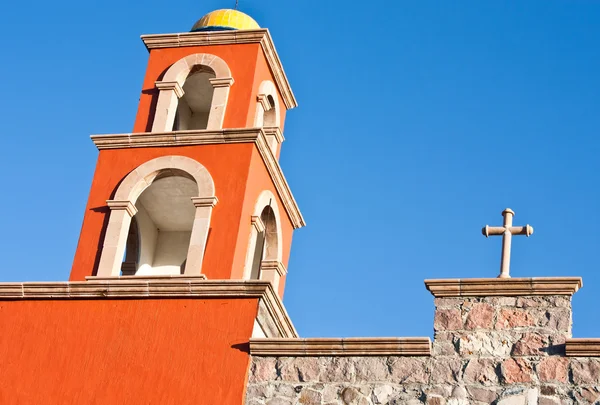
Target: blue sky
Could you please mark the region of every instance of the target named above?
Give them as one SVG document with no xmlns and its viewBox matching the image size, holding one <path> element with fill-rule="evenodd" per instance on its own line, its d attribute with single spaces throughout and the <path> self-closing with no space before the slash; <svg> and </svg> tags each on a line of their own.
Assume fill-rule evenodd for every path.
<svg viewBox="0 0 600 405">
<path fill-rule="evenodd" d="M 532 224 L 537 232 L 530 238 L 518 237 L 513 240 L 512 276 L 583 276 L 585 287 L 574 296 L 574 336 L 600 337 L 598 248 L 600 244 L 599 187 L 600 159 L 600 1 L 383 1 L 370 2 L 241 0 L 240 7 L 270 31 L 300 105 L 288 114 L 281 164 L 309 226 L 295 233 L 284 302 L 301 336 L 431 336 L 434 301 L 422 283 L 425 278 L 494 277 L 498 274 L 501 238 L 483 238 L 481 226 L 502 224 L 501 211 L 508 206 L 516 211 L 515 224 Z M 139 35 L 187 31 L 205 12 L 234 5 L 234 1 L 66 1 L 52 2 L 7 2 L 0 16 L 2 96 L 0 100 L 3 146 L 0 150 L 0 178 L 4 191 L 0 200 L 0 252 L 3 258 L 0 281 L 67 280 L 98 154 L 88 134 L 129 132 L 132 128 L 148 56 Z"/>
</svg>

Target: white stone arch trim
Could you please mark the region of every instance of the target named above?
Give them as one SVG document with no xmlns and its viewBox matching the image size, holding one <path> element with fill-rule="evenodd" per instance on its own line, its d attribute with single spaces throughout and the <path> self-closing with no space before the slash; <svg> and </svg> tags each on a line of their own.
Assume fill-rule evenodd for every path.
<svg viewBox="0 0 600 405">
<path fill-rule="evenodd" d="M 269 80 L 264 80 L 259 87 L 257 97 L 257 104 L 254 123 L 254 127 L 263 127 L 264 125 L 263 119 L 265 111 L 267 111 L 270 107 L 266 101 L 268 96 L 270 96 L 274 99 L 275 117 L 276 127 L 281 127 L 281 116 L 278 92 L 274 83 Z"/>
<path fill-rule="evenodd" d="M 210 80 L 214 90 L 207 126 L 207 130 L 222 129 L 230 88 L 234 83 L 229 66 L 224 60 L 215 55 L 204 53 L 196 53 L 185 57 L 174 63 L 166 72 L 162 80 L 156 82 L 156 86 L 159 91 L 157 106 L 152 128 L 152 132 L 167 132 L 172 131 L 179 98 L 183 97 L 184 93 L 183 88 L 186 79 L 194 66 L 204 66 L 213 70 L 216 77 Z"/>
<path fill-rule="evenodd" d="M 273 267 L 272 262 L 278 263 L 276 269 L 285 269 L 282 263 L 283 257 L 283 246 L 280 207 L 274 194 L 269 190 L 262 191 L 257 199 L 249 221 L 250 230 L 250 234 L 244 268 L 243 279 L 250 279 L 255 251 L 259 233 L 264 232 L 266 227 L 260 217 L 265 207 L 270 206 L 274 214 L 277 234 L 277 244 L 276 257 L 270 258 L 264 262 L 269 262 L 269 268 Z M 279 276 L 276 276 L 276 280 L 271 279 L 276 275 L 266 274 L 264 266 L 261 263 L 261 274 L 260 279 L 272 281 L 276 288 L 278 284 Z"/>
<path fill-rule="evenodd" d="M 185 268 L 185 275 L 196 276 L 201 274 L 202 263 L 210 225 L 212 209 L 218 202 L 212 177 L 205 167 L 193 159 L 183 156 L 162 156 L 144 163 L 128 174 L 118 187 L 113 200 L 108 200 L 107 203 L 111 211 L 103 244 L 97 275 L 103 277 L 114 277 L 119 276 L 131 219 L 136 213 L 135 203 L 144 190 L 149 187 L 158 175 L 166 170 L 176 170 L 184 172 L 191 176 L 197 184 L 200 196 L 192 198 L 192 202 L 196 208 Z"/>
</svg>

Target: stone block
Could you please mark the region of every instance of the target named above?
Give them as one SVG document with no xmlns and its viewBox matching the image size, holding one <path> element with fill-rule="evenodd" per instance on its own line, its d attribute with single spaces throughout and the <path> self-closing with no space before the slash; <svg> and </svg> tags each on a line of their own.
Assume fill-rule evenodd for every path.
<svg viewBox="0 0 600 405">
<path fill-rule="evenodd" d="M 356 382 L 361 382 L 386 381 L 389 374 L 389 370 L 387 364 L 387 358 L 381 357 L 362 357 L 356 359 L 355 366 L 356 378 Z"/>
<path fill-rule="evenodd" d="M 600 360 L 596 359 L 584 359 L 578 358 L 571 360 L 571 364 L 572 382 L 577 385 L 596 385 L 600 384 Z"/>
<path fill-rule="evenodd" d="M 494 385 L 498 383 L 498 376 L 496 371 L 498 366 L 496 362 L 492 359 L 471 359 L 468 363 L 464 370 L 463 378 L 465 383 L 470 384 L 480 384 L 484 386 Z"/>
<path fill-rule="evenodd" d="M 548 346 L 549 344 L 547 337 L 542 336 L 537 333 L 525 333 L 516 343 L 513 348 L 512 353 L 515 356 L 538 356 L 543 355 L 542 349 Z"/>
<path fill-rule="evenodd" d="M 535 322 L 534 318 L 528 311 L 519 309 L 501 309 L 498 315 L 498 318 L 495 326 L 497 330 L 498 329 L 510 329 L 517 328 L 534 326 Z"/>
<path fill-rule="evenodd" d="M 508 384 L 521 383 L 530 383 L 533 379 L 532 375 L 533 371 L 531 364 L 526 359 L 522 358 L 511 358 L 506 360 L 502 363 L 501 370 L 503 381 Z"/>
<path fill-rule="evenodd" d="M 424 384 L 429 381 L 429 373 L 427 367 L 426 360 L 418 358 L 397 357 L 395 358 L 390 358 L 388 365 L 390 369 L 390 380 L 395 383 L 417 383 Z"/>
<path fill-rule="evenodd" d="M 310 389 L 303 389 L 300 394 L 298 401 L 299 404 L 306 405 L 321 405 L 322 398 L 322 394 L 320 392 Z"/>
<path fill-rule="evenodd" d="M 250 378 L 250 382 L 265 382 L 274 381 L 277 376 L 277 370 L 276 366 L 277 360 L 274 358 L 254 358 L 252 372 Z"/>
<path fill-rule="evenodd" d="M 498 397 L 498 393 L 496 388 L 469 387 L 468 388 L 468 392 L 472 400 L 481 402 L 485 403 L 490 404 L 495 401 Z"/>
<path fill-rule="evenodd" d="M 280 361 L 279 366 L 281 379 L 284 381 L 295 382 L 308 382 L 319 381 L 321 363 L 318 357 L 298 357 L 290 359 L 286 361 Z"/>
<path fill-rule="evenodd" d="M 492 357 L 507 357 L 511 352 L 513 345 L 514 337 L 508 333 L 488 332 L 481 331 L 468 334 L 461 335 L 458 342 L 459 355 L 463 357 L 477 356 Z"/>
<path fill-rule="evenodd" d="M 461 380 L 462 376 L 461 377 L 462 372 L 463 362 L 460 358 L 451 358 L 449 359 L 439 359 L 436 363 L 435 367 L 432 368 L 430 380 L 431 384 L 453 384 Z"/>
<path fill-rule="evenodd" d="M 559 357 L 551 356 L 553 357 L 548 357 L 541 360 L 537 367 L 538 377 L 540 382 L 568 383 L 568 370 L 569 360 L 563 357 Z"/>
<path fill-rule="evenodd" d="M 438 309 L 435 314 L 434 323 L 434 328 L 436 331 L 451 330 L 458 330 L 462 329 L 462 320 L 461 311 L 458 309 Z"/>
<path fill-rule="evenodd" d="M 478 329 L 492 329 L 494 313 L 494 309 L 491 305 L 483 303 L 476 303 L 472 305 L 465 322 L 465 329 L 471 330 Z"/>
</svg>

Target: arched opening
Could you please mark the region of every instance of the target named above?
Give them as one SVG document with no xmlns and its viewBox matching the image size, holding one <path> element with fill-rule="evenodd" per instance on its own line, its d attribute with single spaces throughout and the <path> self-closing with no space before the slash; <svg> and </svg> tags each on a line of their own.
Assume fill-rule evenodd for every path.
<svg viewBox="0 0 600 405">
<path fill-rule="evenodd" d="M 141 194 L 135 204 L 137 211 L 136 215 L 132 218 L 124 263 L 122 269 L 122 275 L 176 275 L 183 274 L 184 264 L 186 260 L 194 221 L 195 209 L 192 198 L 198 196 L 198 187 L 193 178 L 183 171 L 168 169 L 160 172 L 149 186 Z M 129 263 L 133 262 L 135 256 L 135 269 Z"/>
<path fill-rule="evenodd" d="M 215 73 L 211 68 L 201 65 L 197 65 L 192 68 L 183 85 L 184 96 L 179 99 L 176 112 L 173 128 L 174 131 L 181 130 L 200 130 L 207 129 L 214 93 L 214 88 L 210 80 L 216 77 Z"/>
<path fill-rule="evenodd" d="M 272 207 L 270 205 L 265 207 L 261 213 L 260 218 L 264 226 L 264 230 L 259 232 L 256 239 L 255 249 L 253 254 L 252 265 L 250 275 L 250 279 L 260 279 L 260 275 L 261 265 L 263 261 L 273 261 L 278 260 L 278 230 L 276 217 Z"/>
<path fill-rule="evenodd" d="M 277 119 L 277 114 L 275 101 L 272 95 L 268 95 L 266 99 L 267 99 L 268 109 L 264 111 L 263 126 L 268 127 L 273 127 L 278 126 Z"/>
</svg>

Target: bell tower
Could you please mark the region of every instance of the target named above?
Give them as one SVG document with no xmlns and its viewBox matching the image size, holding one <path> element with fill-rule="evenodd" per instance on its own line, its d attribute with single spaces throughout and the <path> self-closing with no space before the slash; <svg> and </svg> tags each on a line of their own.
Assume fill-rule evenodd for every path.
<svg viewBox="0 0 600 405">
<path fill-rule="evenodd" d="M 293 230 L 306 225 L 278 163 L 286 112 L 297 104 L 268 30 L 260 28 L 252 18 L 236 10 L 217 10 L 200 19 L 189 33 L 141 36 L 150 54 L 133 131 L 129 133 L 91 136 L 99 155 L 71 273 L 70 280 L 158 277 L 204 277 L 210 280 L 266 280 L 272 283 L 279 296 L 283 296 Z"/>
</svg>

